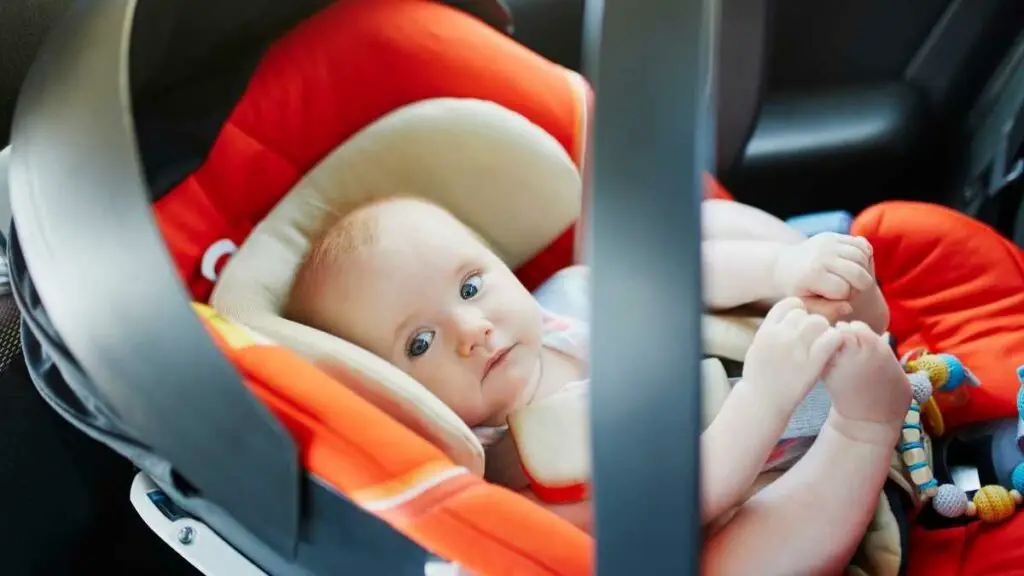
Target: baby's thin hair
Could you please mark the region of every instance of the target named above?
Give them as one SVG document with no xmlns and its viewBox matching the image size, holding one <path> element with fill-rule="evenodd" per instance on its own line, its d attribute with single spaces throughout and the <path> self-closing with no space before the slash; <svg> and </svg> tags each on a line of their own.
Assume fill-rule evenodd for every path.
<svg viewBox="0 0 1024 576">
<path fill-rule="evenodd" d="M 319 315 L 312 309 L 320 295 L 316 293 L 316 287 L 323 284 L 322 274 L 336 274 L 340 272 L 337 267 L 344 257 L 376 244 L 378 237 L 379 221 L 370 209 L 375 206 L 399 200 L 413 200 L 445 209 L 426 198 L 401 194 L 392 194 L 356 204 L 342 211 L 342 216 L 335 219 L 311 242 L 311 247 L 297 269 L 282 314 L 286 318 L 324 331 L 324 326 L 319 325 Z"/>
</svg>

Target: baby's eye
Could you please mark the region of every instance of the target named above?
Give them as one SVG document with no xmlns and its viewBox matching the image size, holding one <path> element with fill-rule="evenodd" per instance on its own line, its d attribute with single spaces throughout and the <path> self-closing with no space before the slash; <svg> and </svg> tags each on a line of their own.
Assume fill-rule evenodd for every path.
<svg viewBox="0 0 1024 576">
<path fill-rule="evenodd" d="M 434 338 L 434 332 L 425 330 L 418 333 L 411 339 L 407 347 L 407 355 L 411 358 L 419 357 L 427 352 Z"/>
<path fill-rule="evenodd" d="M 482 277 L 478 274 L 473 274 L 465 279 L 460 289 L 460 296 L 465 300 L 471 299 L 477 295 L 482 286 Z"/>
</svg>

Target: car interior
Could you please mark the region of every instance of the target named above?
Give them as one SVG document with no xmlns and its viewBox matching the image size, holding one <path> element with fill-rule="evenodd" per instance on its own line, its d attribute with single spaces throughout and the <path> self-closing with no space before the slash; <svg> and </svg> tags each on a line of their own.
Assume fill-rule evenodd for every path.
<svg viewBox="0 0 1024 576">
<path fill-rule="evenodd" d="M 917 200 L 940 204 L 975 217 L 1024 248 L 1024 38 L 1024 4 L 1011 0 L 929 0 L 901 3 L 878 0 L 718 0 L 720 33 L 714 40 L 718 51 L 716 177 L 736 199 L 784 218 L 836 210 L 854 215 L 873 205 L 892 200 Z M 0 567 L 8 574 L 79 574 L 92 569 L 108 574 L 196 574 L 201 573 L 149 528 L 127 497 L 139 470 L 133 463 L 54 411 L 36 388 L 22 353 L 21 320 L 6 273 L 0 295 L 0 423 L 4 432 L 0 448 Z M 68 0 L 11 0 L 0 5 L 0 177 L 8 171 L 12 122 L 25 79 L 48 35 L 76 4 Z M 513 22 L 511 38 L 549 60 L 588 76 L 585 0 L 503 0 Z M 5 237 L 11 219 L 6 179 L 0 178 L 0 213 Z M 492 2 L 447 2 L 485 19 Z M 674 49 L 672 38 L 659 44 L 666 52 Z"/>
</svg>

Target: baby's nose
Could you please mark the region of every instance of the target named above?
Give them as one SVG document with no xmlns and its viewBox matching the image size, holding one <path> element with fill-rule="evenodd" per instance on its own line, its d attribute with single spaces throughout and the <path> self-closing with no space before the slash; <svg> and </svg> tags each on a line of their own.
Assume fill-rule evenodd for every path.
<svg viewBox="0 0 1024 576">
<path fill-rule="evenodd" d="M 464 356 L 468 356 L 474 352 L 477 347 L 486 347 L 490 336 L 493 330 L 492 324 L 481 314 L 462 314 L 457 318 L 455 322 L 459 337 L 458 341 L 459 353 Z"/>
</svg>

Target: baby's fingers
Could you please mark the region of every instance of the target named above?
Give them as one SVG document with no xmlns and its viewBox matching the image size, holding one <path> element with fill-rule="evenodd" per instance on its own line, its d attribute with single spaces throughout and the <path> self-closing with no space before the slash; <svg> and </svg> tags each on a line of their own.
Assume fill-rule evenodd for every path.
<svg viewBox="0 0 1024 576">
<path fill-rule="evenodd" d="M 817 278 L 813 288 L 813 292 L 824 298 L 832 300 L 846 300 L 850 297 L 851 291 L 851 285 L 839 275 L 826 268 Z"/>
<path fill-rule="evenodd" d="M 804 304 L 799 298 L 793 297 L 788 297 L 776 303 L 767 313 L 764 320 L 764 324 L 776 324 L 781 323 L 784 318 L 793 310 L 804 310 Z"/>
<path fill-rule="evenodd" d="M 829 300 L 818 297 L 804 297 L 803 301 L 809 314 L 815 314 L 824 317 L 830 324 L 848 316 L 853 312 L 852 306 L 846 301 L 839 301 Z"/>
<path fill-rule="evenodd" d="M 813 365 L 824 368 L 838 351 L 842 344 L 843 340 L 841 332 L 837 329 L 833 327 L 828 327 L 812 344 L 809 349 L 809 357 Z"/>
<path fill-rule="evenodd" d="M 835 247 L 835 254 L 840 258 L 851 261 L 866 269 L 870 269 L 870 262 L 872 258 L 871 252 L 863 247 L 841 243 Z"/>
<path fill-rule="evenodd" d="M 869 257 L 873 255 L 873 248 L 870 243 L 866 238 L 860 236 L 840 235 L 839 236 L 840 243 L 857 248 L 863 252 Z"/>
<path fill-rule="evenodd" d="M 826 332 L 830 329 L 829 321 L 823 316 L 811 314 L 805 317 L 799 324 L 797 331 L 798 337 L 801 343 L 809 348 Z"/>
<path fill-rule="evenodd" d="M 864 267 L 853 261 L 841 258 L 825 262 L 826 269 L 844 280 L 850 285 L 859 290 L 865 290 L 871 287 L 874 282 L 874 279 L 866 267 L 867 261 Z"/>
</svg>

